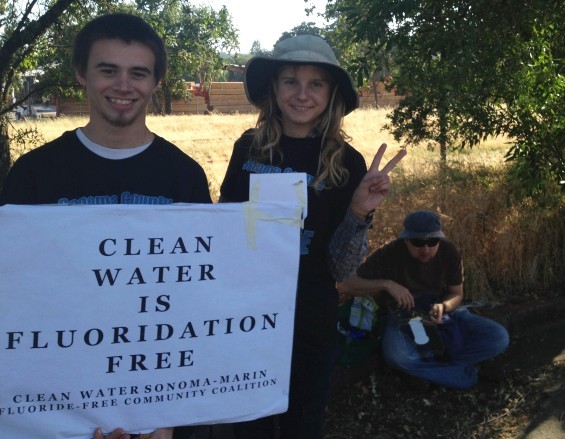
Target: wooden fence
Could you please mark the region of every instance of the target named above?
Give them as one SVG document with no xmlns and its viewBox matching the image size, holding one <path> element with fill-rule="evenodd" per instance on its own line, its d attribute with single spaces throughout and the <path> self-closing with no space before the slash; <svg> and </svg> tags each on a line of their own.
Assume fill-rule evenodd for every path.
<svg viewBox="0 0 565 439">
<path fill-rule="evenodd" d="M 381 108 L 386 107 L 395 107 L 403 98 L 403 96 L 397 94 L 396 90 L 387 91 L 384 82 L 376 82 L 376 98 L 375 95 L 375 89 L 372 87 L 365 87 L 361 89 L 359 93 L 360 99 L 360 108 L 373 107 Z"/>
<path fill-rule="evenodd" d="M 204 114 L 208 112 L 215 112 L 227 114 L 240 113 L 252 113 L 258 111 L 247 100 L 242 82 L 212 82 L 207 90 L 201 91 L 198 96 L 192 96 L 189 100 L 177 99 L 172 101 L 172 114 Z M 360 90 L 360 108 L 375 107 L 395 107 L 402 98 L 393 91 L 386 91 L 384 83 L 378 82 L 376 88 L 376 100 L 374 88 L 364 88 Z M 88 115 L 88 103 L 86 99 L 82 101 L 67 99 L 61 99 L 58 104 L 58 114 L 65 115 Z M 154 108 L 151 104 L 148 109 L 150 113 L 155 113 Z"/>
</svg>

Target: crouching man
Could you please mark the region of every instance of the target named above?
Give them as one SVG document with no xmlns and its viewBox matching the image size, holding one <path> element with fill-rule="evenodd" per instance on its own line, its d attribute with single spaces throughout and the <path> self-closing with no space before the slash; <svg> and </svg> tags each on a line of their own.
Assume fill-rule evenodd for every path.
<svg viewBox="0 0 565 439">
<path fill-rule="evenodd" d="M 431 211 L 421 210 L 409 214 L 404 221 L 404 228 L 398 238 L 372 253 L 353 275 L 337 286 L 342 294 L 375 296 L 384 311 L 384 323 L 382 337 L 382 348 L 384 359 L 389 366 L 411 376 L 445 387 L 465 389 L 473 387 L 478 381 L 477 365 L 496 356 L 505 350 L 509 342 L 508 332 L 503 326 L 492 320 L 472 313 L 460 306 L 463 299 L 463 268 L 461 256 L 454 244 L 445 239 L 439 217 Z"/>
</svg>

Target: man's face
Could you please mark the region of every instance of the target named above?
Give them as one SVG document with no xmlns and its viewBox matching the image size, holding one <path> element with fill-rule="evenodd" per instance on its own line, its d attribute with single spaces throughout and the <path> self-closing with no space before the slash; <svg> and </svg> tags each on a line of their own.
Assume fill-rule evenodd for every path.
<svg viewBox="0 0 565 439">
<path fill-rule="evenodd" d="M 439 248 L 439 238 L 429 238 L 425 239 L 406 239 L 404 240 L 411 256 L 421 262 L 426 263 L 432 260 L 436 255 Z"/>
<path fill-rule="evenodd" d="M 145 124 L 146 108 L 157 85 L 154 74 L 155 56 L 150 48 L 138 42 L 127 43 L 118 39 L 105 39 L 97 41 L 92 45 L 85 75 L 76 74 L 77 80 L 85 88 L 90 107 L 90 121 L 93 126 L 100 129 L 109 124 L 114 127 L 126 127 Z"/>
</svg>

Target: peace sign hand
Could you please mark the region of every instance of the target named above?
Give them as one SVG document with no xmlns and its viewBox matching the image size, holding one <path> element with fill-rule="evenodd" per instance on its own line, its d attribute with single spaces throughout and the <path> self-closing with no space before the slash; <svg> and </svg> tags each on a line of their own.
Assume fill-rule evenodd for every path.
<svg viewBox="0 0 565 439">
<path fill-rule="evenodd" d="M 387 147 L 387 144 L 382 144 L 376 154 L 370 167 L 354 192 L 350 204 L 350 208 L 355 215 L 361 219 L 366 218 L 368 214 L 379 206 L 383 202 L 389 191 L 390 185 L 390 179 L 388 174 L 400 161 L 407 153 L 406 150 L 401 150 L 385 165 L 381 171 L 377 170 Z"/>
</svg>

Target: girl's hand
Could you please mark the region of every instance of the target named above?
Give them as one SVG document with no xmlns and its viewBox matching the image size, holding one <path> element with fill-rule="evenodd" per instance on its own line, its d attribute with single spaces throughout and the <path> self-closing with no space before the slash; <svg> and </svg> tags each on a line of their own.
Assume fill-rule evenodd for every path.
<svg viewBox="0 0 565 439">
<path fill-rule="evenodd" d="M 382 144 L 376 154 L 370 167 L 353 194 L 350 209 L 355 215 L 361 219 L 365 218 L 383 202 L 389 191 L 390 181 L 388 174 L 398 163 L 407 154 L 406 150 L 401 150 L 385 165 L 381 171 L 378 170 L 382 158 L 387 148 L 387 144 Z"/>
</svg>

